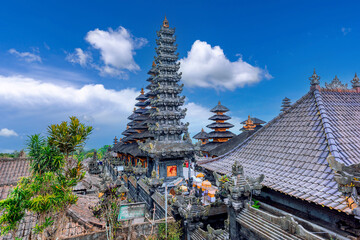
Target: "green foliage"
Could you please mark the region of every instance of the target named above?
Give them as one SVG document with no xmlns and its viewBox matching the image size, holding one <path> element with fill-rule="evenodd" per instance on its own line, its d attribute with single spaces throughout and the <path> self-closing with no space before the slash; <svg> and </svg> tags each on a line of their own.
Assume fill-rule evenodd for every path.
<svg viewBox="0 0 360 240">
<path fill-rule="evenodd" d="M 117 230 L 121 228 L 121 223 L 117 220 L 120 208 L 121 196 L 118 190 L 121 186 L 116 186 L 113 184 L 108 184 L 100 196 L 100 200 L 96 206 L 92 208 L 94 216 L 103 221 L 106 222 L 106 229 L 109 239 L 116 239 Z"/>
<path fill-rule="evenodd" d="M 179 221 L 176 222 L 168 223 L 167 230 L 167 235 L 166 232 L 166 224 L 164 223 L 160 223 L 158 229 L 157 238 L 155 239 L 162 240 L 180 240 L 182 235 L 181 222 Z"/>
<path fill-rule="evenodd" d="M 2 214 L 0 217 L 0 230 L 1 234 L 5 235 L 10 231 L 16 231 L 22 218 L 24 217 L 28 202 L 29 198 L 29 194 L 23 189 L 19 187 L 15 187 L 6 199 L 0 201 L 0 211 Z"/>
<path fill-rule="evenodd" d="M 50 171 L 53 172 L 57 171 L 64 166 L 64 157 L 57 148 L 51 145 L 46 141 L 44 137 L 40 136 L 40 134 L 36 134 L 29 137 L 27 144 L 29 152 L 29 156 L 32 157 L 31 164 L 31 168 L 35 173 L 48 172 Z"/>
<path fill-rule="evenodd" d="M 0 153 L 0 158 L 18 158 L 20 155 L 20 151 L 19 153 L 16 149 L 14 152 L 10 153 Z"/>
<path fill-rule="evenodd" d="M 104 157 L 106 152 L 107 152 L 109 147 L 111 147 L 111 145 L 104 145 L 104 146 L 98 149 L 97 152 L 98 158 L 100 159 Z"/>
<path fill-rule="evenodd" d="M 68 159 L 69 155 L 79 148 L 84 146 L 85 142 L 88 138 L 93 129 L 91 126 L 86 126 L 80 122 L 78 118 L 72 116 L 69 123 L 65 121 L 59 124 L 53 124 L 48 127 L 49 141 L 50 144 L 57 147 L 60 151 L 60 152 L 64 154 L 66 159 Z"/>
<path fill-rule="evenodd" d="M 252 207 L 258 209 L 260 208 L 260 202 L 257 200 L 255 200 L 253 198 L 254 205 L 253 203 Z"/>
<path fill-rule="evenodd" d="M 45 221 L 44 223 L 40 225 L 37 223 L 34 228 L 34 233 L 37 234 L 42 233 L 45 229 L 53 224 L 54 220 L 51 220 L 51 217 L 47 217 L 46 216 Z"/>
<path fill-rule="evenodd" d="M 220 177 L 219 180 L 222 184 L 223 183 L 229 182 L 229 179 L 227 175 L 224 175 Z"/>
</svg>

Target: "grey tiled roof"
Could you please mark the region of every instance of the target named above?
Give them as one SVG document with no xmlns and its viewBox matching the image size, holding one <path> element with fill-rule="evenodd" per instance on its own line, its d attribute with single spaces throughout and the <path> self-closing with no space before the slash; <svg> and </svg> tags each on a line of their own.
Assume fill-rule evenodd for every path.
<svg viewBox="0 0 360 240">
<path fill-rule="evenodd" d="M 0 186 L 7 185 L 16 185 L 17 181 L 22 177 L 26 177 L 30 175 L 30 163 L 29 159 L 22 158 L 19 158 L 15 159 L 0 159 Z"/>
<path fill-rule="evenodd" d="M 324 126 L 329 142 L 330 148 L 333 148 L 332 155 L 337 157 L 334 151 L 338 151 L 338 161 L 342 162 L 346 165 L 356 164 L 360 162 L 360 94 L 355 92 L 347 92 L 325 91 L 324 90 L 317 93 L 319 98 L 319 101 L 322 100 L 324 109 L 324 113 L 322 117 L 324 121 L 326 117 L 329 122 L 329 126 Z M 336 146 L 338 150 L 334 150 Z M 330 133 L 334 135 L 332 137 Z"/>
<path fill-rule="evenodd" d="M 360 130 L 359 126 L 360 120 L 360 93 L 327 91 L 323 89 L 311 91 L 295 103 L 285 112 L 281 114 L 255 133 L 241 144 L 228 153 L 217 158 L 199 161 L 198 164 L 204 168 L 224 174 L 231 174 L 231 167 L 236 160 L 243 166 L 246 174 L 255 177 L 261 173 L 265 174 L 264 186 L 288 195 L 351 214 L 351 210 L 347 205 L 346 199 L 338 190 L 338 186 L 334 179 L 334 173 L 326 159 L 330 153 L 338 160 L 348 165 L 360 162 Z"/>
</svg>

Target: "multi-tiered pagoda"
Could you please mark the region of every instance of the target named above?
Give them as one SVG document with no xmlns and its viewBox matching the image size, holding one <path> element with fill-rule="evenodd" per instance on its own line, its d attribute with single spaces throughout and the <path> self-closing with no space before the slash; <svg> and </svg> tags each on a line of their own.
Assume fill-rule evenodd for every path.
<svg viewBox="0 0 360 240">
<path fill-rule="evenodd" d="M 216 114 L 208 119 L 214 121 L 214 123 L 207 125 L 207 127 L 213 130 L 207 134 L 201 134 L 201 132 L 195 135 L 198 138 L 200 133 L 201 137 L 205 136 L 209 139 L 202 139 L 202 141 L 208 141 L 207 143 L 201 146 L 201 150 L 205 155 L 209 155 L 211 151 L 212 150 L 237 135 L 227 130 L 235 126 L 225 121 L 230 119 L 232 118 L 224 114 L 225 113 L 229 111 L 229 109 L 221 104 L 219 100 L 218 105 L 217 105 L 212 109 L 210 111 Z M 212 138 L 212 141 L 207 140 Z"/>
<path fill-rule="evenodd" d="M 157 45 L 155 63 L 150 73 L 151 76 L 149 80 L 150 84 L 147 88 L 151 91 L 147 96 L 152 97 L 150 102 L 152 107 L 150 115 L 149 130 L 155 139 L 148 139 L 144 144 L 140 144 L 142 149 L 152 160 L 149 167 L 154 168 L 159 176 L 165 178 L 165 181 L 170 181 L 179 177 L 183 177 L 182 166 L 185 159 L 192 158 L 194 153 L 194 147 L 188 136 L 187 130 L 188 123 L 184 125 L 181 121 L 185 116 L 186 109 L 182 109 L 185 97 L 178 96 L 182 92 L 183 86 L 178 84 L 181 78 L 181 73 L 177 73 L 181 65 L 176 61 L 178 60 L 177 47 L 175 44 L 176 37 L 174 36 L 175 28 L 169 28 L 169 23 L 166 17 L 161 28 L 157 33 L 158 38 L 156 41 Z"/>
</svg>

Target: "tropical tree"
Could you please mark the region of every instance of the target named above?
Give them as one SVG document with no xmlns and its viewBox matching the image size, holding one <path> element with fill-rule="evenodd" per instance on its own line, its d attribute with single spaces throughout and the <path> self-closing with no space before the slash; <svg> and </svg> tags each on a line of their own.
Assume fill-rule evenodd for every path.
<svg viewBox="0 0 360 240">
<path fill-rule="evenodd" d="M 50 144 L 57 147 L 60 151 L 60 152 L 64 154 L 66 160 L 68 160 L 70 154 L 79 148 L 83 147 L 85 143 L 93 129 L 91 126 L 86 126 L 80 122 L 77 117 L 72 116 L 69 123 L 65 121 L 59 124 L 53 124 L 48 127 L 49 141 Z"/>
<path fill-rule="evenodd" d="M 57 148 L 49 144 L 44 137 L 43 138 L 40 134 L 36 134 L 29 137 L 27 144 L 29 152 L 29 156 L 31 157 L 31 169 L 36 173 L 52 172 L 56 172 L 64 166 L 64 157 Z"/>
<path fill-rule="evenodd" d="M 93 128 L 83 125 L 76 117 L 70 117 L 70 123 L 64 122 L 49 126 L 48 130 L 49 134 L 48 138 L 41 137 L 38 133 L 30 137 L 27 143 L 30 157 L 32 158 L 30 166 L 32 171 L 30 176 L 26 178 L 22 178 L 9 196 L 0 202 L 0 228 L 1 234 L 12 233 L 15 240 L 15 234 L 21 220 L 25 215 L 26 211 L 33 213 L 37 216 L 37 223 L 34 229 L 35 234 L 40 234 L 42 239 L 57 239 L 61 233 L 64 223 L 66 213 L 70 206 L 77 202 L 77 196 L 73 193 L 72 188 L 84 177 L 85 172 L 82 166 L 83 157 L 78 157 L 75 159 L 69 156 L 76 150 L 81 150 Z"/>
</svg>

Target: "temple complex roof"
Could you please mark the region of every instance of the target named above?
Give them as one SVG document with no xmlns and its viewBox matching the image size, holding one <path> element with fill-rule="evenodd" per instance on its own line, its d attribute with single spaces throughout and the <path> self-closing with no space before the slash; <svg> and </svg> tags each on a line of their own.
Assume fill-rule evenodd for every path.
<svg viewBox="0 0 360 240">
<path fill-rule="evenodd" d="M 261 124 L 265 124 L 266 122 L 258 118 L 254 117 L 250 117 L 251 121 L 253 121 L 253 124 L 257 125 Z M 246 124 L 246 121 L 248 120 L 245 120 L 240 123 L 242 124 Z"/>
<path fill-rule="evenodd" d="M 208 135 L 202 128 L 202 131 L 193 136 L 194 139 L 208 139 Z"/>
<path fill-rule="evenodd" d="M 208 152 L 213 156 L 219 156 L 223 155 L 228 152 L 235 148 L 244 141 L 256 131 L 245 131 L 230 139 L 226 142 L 219 145 L 214 148 L 210 149 Z"/>
<path fill-rule="evenodd" d="M 262 184 L 269 188 L 306 201 L 350 214 L 357 204 L 349 205 L 350 198 L 345 197 L 338 189 L 338 184 L 334 178 L 334 171 L 326 160 L 331 154 L 337 162 L 347 166 L 360 163 L 360 93 L 352 90 L 342 88 L 318 88 L 319 78 L 314 71 L 312 78 L 310 78 L 312 87 L 310 91 L 290 107 L 287 111 L 282 113 L 237 146 L 230 150 L 225 155 L 212 159 L 201 160 L 197 163 L 206 169 L 223 174 L 231 174 L 231 167 L 236 161 L 243 166 L 245 173 L 249 176 L 255 177 L 262 172 L 266 176 Z"/>
<path fill-rule="evenodd" d="M 228 108 L 222 105 L 221 104 L 220 100 L 218 103 L 218 105 L 217 105 L 213 108 L 209 111 L 216 113 L 219 112 L 228 112 L 229 110 Z"/>
</svg>

